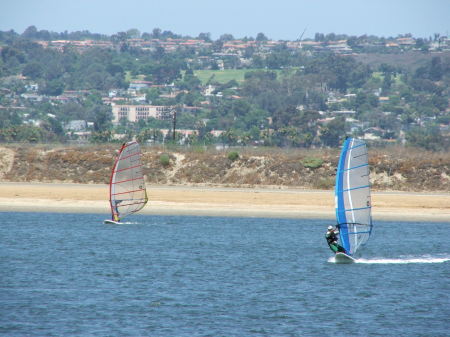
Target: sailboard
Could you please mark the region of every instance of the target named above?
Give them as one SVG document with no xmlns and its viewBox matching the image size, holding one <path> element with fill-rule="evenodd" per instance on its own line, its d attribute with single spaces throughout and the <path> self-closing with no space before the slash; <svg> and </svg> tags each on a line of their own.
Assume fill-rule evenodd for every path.
<svg viewBox="0 0 450 337">
<path fill-rule="evenodd" d="M 372 233 L 373 226 L 371 212 L 371 197 L 367 147 L 363 140 L 352 138 L 347 138 L 344 143 L 341 152 L 336 173 L 335 194 L 335 207 L 336 219 L 339 230 L 340 245 L 344 248 L 346 253 L 340 253 L 336 254 L 335 259 L 336 263 L 350 263 L 354 261 L 353 256 L 369 239 Z"/>
<path fill-rule="evenodd" d="M 120 224 L 123 218 L 133 213 L 140 211 L 146 204 L 148 200 L 143 172 L 141 157 L 142 156 L 140 146 L 136 141 L 131 141 L 123 144 L 116 159 L 112 169 L 109 186 L 109 190 L 111 211 L 112 220 L 105 220 L 104 223 L 111 224 Z"/>
</svg>

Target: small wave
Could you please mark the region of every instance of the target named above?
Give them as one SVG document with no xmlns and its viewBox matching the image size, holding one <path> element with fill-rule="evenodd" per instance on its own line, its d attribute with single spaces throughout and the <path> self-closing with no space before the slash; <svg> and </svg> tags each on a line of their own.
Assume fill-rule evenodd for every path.
<svg viewBox="0 0 450 337">
<path fill-rule="evenodd" d="M 362 259 L 356 259 L 355 263 L 368 264 L 400 264 L 423 263 L 421 264 L 430 263 L 442 263 L 450 261 L 450 257 L 437 257 L 426 256 L 422 257 L 415 257 L 393 258 L 388 258 L 390 259 L 382 258 L 366 259 L 360 258 Z"/>
</svg>

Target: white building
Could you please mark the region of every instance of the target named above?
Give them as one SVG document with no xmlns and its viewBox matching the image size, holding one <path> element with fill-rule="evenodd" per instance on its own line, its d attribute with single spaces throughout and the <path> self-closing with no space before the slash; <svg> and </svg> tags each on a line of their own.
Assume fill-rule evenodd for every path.
<svg viewBox="0 0 450 337">
<path fill-rule="evenodd" d="M 165 120 L 173 118 L 172 108 L 169 106 L 140 105 L 120 105 L 112 104 L 113 123 L 118 124 L 121 118 L 125 118 L 131 122 L 136 122 L 142 119 L 147 119 L 151 117 L 156 119 Z"/>
</svg>

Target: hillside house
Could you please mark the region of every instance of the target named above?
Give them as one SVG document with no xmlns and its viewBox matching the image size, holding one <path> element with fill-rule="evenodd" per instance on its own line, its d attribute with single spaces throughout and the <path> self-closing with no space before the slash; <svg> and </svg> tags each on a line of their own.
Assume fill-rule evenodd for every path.
<svg viewBox="0 0 450 337">
<path fill-rule="evenodd" d="M 20 95 L 20 96 L 25 99 L 32 102 L 41 102 L 43 100 L 44 96 L 38 94 L 32 93 L 24 93 Z"/>
<path fill-rule="evenodd" d="M 415 39 L 411 37 L 406 37 L 402 38 L 397 38 L 396 41 L 400 46 L 414 46 L 416 43 Z"/>
<path fill-rule="evenodd" d="M 203 93 L 204 96 L 213 96 L 213 93 L 216 89 L 216 87 L 210 84 L 204 88 Z"/>
<path fill-rule="evenodd" d="M 84 120 L 73 120 L 64 125 L 64 129 L 67 131 L 73 131 L 75 132 L 80 131 L 84 131 L 87 129 L 88 125 L 86 121 Z"/>
<path fill-rule="evenodd" d="M 39 87 L 38 83 L 30 83 L 26 85 L 25 84 L 25 89 L 29 92 L 38 92 L 39 88 Z"/>
<path fill-rule="evenodd" d="M 148 81 L 138 80 L 130 82 L 130 84 L 128 90 L 131 91 L 139 91 L 139 90 L 148 88 L 151 86 L 152 82 Z"/>
<path fill-rule="evenodd" d="M 337 54 L 348 54 L 352 53 L 352 50 L 348 45 L 346 40 L 341 40 L 339 41 L 329 41 L 325 48 Z"/>
</svg>

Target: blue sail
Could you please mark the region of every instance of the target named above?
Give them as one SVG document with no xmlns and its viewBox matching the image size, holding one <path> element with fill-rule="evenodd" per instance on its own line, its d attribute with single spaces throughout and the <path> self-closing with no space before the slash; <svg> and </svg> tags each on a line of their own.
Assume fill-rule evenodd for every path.
<svg viewBox="0 0 450 337">
<path fill-rule="evenodd" d="M 349 138 L 344 141 L 339 160 L 336 176 L 335 193 L 335 201 L 336 219 L 340 229 L 340 238 L 341 244 L 349 255 L 353 255 L 370 237 L 372 229 L 370 187 L 367 147 L 363 140 Z"/>
</svg>

